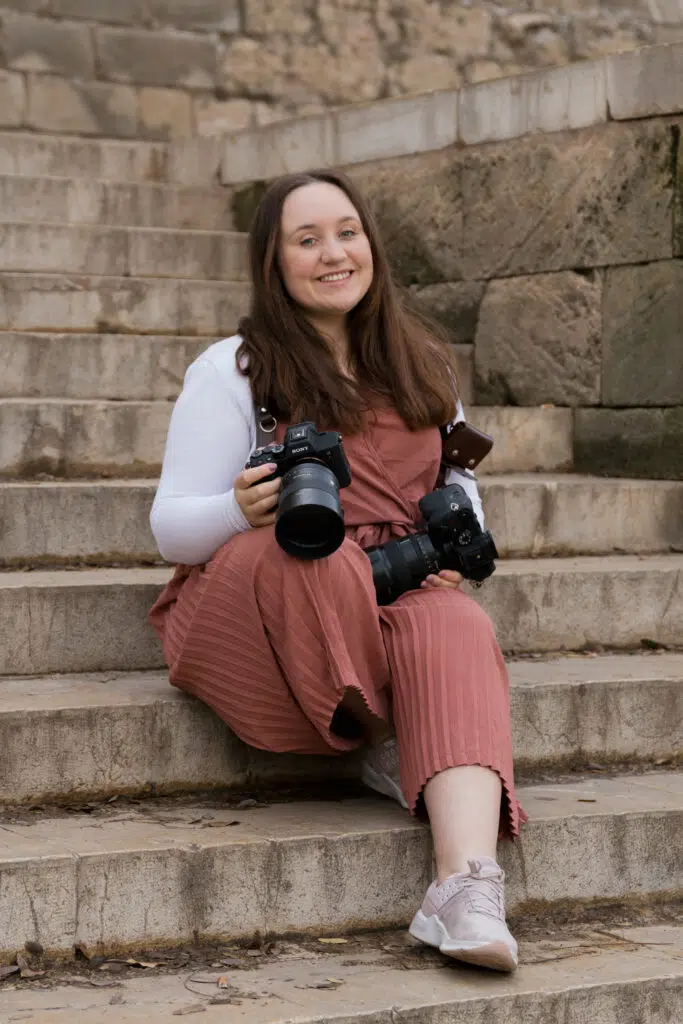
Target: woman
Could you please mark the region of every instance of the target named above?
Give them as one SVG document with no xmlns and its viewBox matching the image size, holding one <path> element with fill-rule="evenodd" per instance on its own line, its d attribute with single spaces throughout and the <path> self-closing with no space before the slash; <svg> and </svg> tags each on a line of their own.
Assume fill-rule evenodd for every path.
<svg viewBox="0 0 683 1024">
<path fill-rule="evenodd" d="M 509 972 L 517 965 L 517 946 L 504 921 L 503 874 L 495 860 L 498 834 L 514 838 L 524 817 L 514 797 L 507 672 L 488 617 L 460 588 L 462 576 L 446 569 L 386 607 L 378 608 L 365 547 L 415 531 L 419 499 L 436 487 L 441 458 L 440 426 L 461 417 L 448 345 L 402 307 L 369 209 L 352 184 L 340 174 L 318 172 L 285 176 L 270 187 L 257 210 L 249 239 L 254 299 L 238 336 L 215 344 L 190 366 L 172 416 L 161 478 L 150 520 L 162 556 L 180 566 L 150 613 L 161 638 L 173 683 L 209 704 L 247 744 L 276 752 L 343 753 L 366 741 L 370 746 L 363 773 L 366 783 L 394 797 L 415 813 L 427 811 L 433 835 L 437 875 L 411 925 L 411 934 L 455 958 Z M 278 440 L 289 424 L 311 419 L 319 429 L 341 429 L 353 479 L 342 493 L 347 538 L 332 556 L 314 561 L 297 560 L 279 550 L 273 531 L 280 479 L 265 481 L 274 466 L 243 469 L 256 440 L 255 406 L 276 419 Z M 445 481 L 465 485 L 482 519 L 474 478 L 453 472 Z M 396 764 L 396 742 L 400 753 L 400 782 Z"/>
</svg>

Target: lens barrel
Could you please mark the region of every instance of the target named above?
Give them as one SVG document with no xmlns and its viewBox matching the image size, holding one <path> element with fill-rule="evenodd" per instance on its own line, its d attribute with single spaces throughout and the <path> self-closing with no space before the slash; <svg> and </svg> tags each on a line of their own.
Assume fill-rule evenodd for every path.
<svg viewBox="0 0 683 1024">
<path fill-rule="evenodd" d="M 305 460 L 292 467 L 283 477 L 275 528 L 276 539 L 281 548 L 288 554 L 303 560 L 312 560 L 329 556 L 339 548 L 345 538 L 345 528 L 338 481 L 333 471 L 322 463 L 312 460 Z"/>
<path fill-rule="evenodd" d="M 428 534 L 424 533 L 415 533 L 399 540 L 392 540 L 381 546 L 365 549 L 371 564 L 378 605 L 390 604 L 408 590 L 416 589 L 427 575 L 438 572 L 441 566 L 439 556 Z"/>
</svg>

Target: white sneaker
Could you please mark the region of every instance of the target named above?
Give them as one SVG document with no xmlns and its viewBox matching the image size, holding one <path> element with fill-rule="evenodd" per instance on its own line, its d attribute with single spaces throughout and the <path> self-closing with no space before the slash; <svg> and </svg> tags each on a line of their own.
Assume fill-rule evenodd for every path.
<svg viewBox="0 0 683 1024">
<path fill-rule="evenodd" d="M 368 750 L 362 764 L 361 773 L 361 780 L 365 785 L 374 790 L 397 801 L 403 808 L 409 808 L 401 789 L 398 753 L 396 738 L 392 736 L 377 746 Z"/>
<path fill-rule="evenodd" d="M 518 963 L 518 947 L 506 924 L 504 906 L 504 873 L 494 859 L 484 857 L 468 861 L 470 872 L 452 875 L 439 885 L 435 882 L 429 887 L 421 908 L 415 916 L 409 930 L 411 935 L 424 943 L 437 947 L 445 955 L 473 964 L 507 972 L 515 971 Z"/>
</svg>

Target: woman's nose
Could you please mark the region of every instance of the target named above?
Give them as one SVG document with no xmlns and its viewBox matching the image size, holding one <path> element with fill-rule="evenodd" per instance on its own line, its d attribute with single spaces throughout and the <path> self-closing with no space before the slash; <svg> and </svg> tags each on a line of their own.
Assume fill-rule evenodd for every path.
<svg viewBox="0 0 683 1024">
<path fill-rule="evenodd" d="M 346 255 L 343 245 L 336 238 L 332 238 L 325 241 L 322 247 L 322 258 L 328 262 L 335 262 L 344 259 Z"/>
</svg>

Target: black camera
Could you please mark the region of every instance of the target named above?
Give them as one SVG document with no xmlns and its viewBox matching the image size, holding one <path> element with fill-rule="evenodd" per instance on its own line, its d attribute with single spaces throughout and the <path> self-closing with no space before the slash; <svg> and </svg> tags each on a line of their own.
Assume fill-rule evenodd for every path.
<svg viewBox="0 0 683 1024">
<path fill-rule="evenodd" d="M 468 579 L 481 582 L 495 571 L 494 559 L 499 557 L 490 531 L 483 531 L 475 515 L 471 501 L 463 488 L 456 483 L 428 494 L 418 502 L 427 530 L 365 550 L 371 563 L 378 604 L 387 606 L 408 590 L 416 589 L 428 575 L 437 573 L 442 569 L 456 570 Z"/>
<path fill-rule="evenodd" d="M 275 536 L 281 548 L 287 553 L 298 558 L 312 560 L 328 556 L 338 549 L 345 537 L 344 516 L 338 489 L 350 485 L 351 471 L 342 444 L 342 435 L 335 431 L 318 431 L 313 423 L 307 421 L 288 427 L 283 444 L 273 443 L 257 449 L 252 454 L 245 468 L 252 468 L 275 462 L 277 470 L 265 479 L 283 478 L 276 517 Z"/>
</svg>

